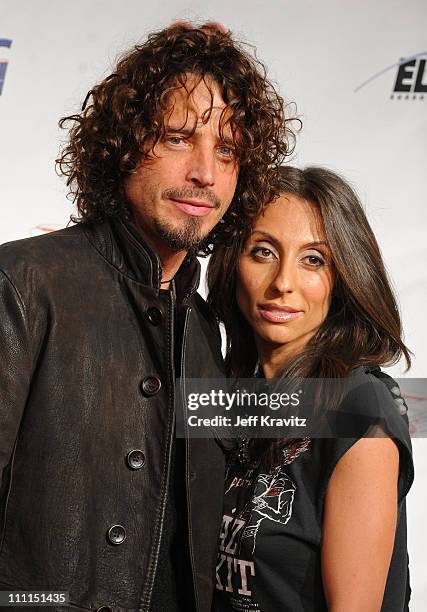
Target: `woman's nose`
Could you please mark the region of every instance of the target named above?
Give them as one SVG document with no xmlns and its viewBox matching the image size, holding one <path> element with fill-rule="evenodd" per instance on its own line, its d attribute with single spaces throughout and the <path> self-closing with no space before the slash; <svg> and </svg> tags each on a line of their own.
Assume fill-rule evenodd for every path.
<svg viewBox="0 0 427 612">
<path fill-rule="evenodd" d="M 288 261 L 285 261 L 280 263 L 272 282 L 272 288 L 276 291 L 280 293 L 292 293 L 295 289 L 297 274 L 296 266 L 292 262 Z"/>
</svg>

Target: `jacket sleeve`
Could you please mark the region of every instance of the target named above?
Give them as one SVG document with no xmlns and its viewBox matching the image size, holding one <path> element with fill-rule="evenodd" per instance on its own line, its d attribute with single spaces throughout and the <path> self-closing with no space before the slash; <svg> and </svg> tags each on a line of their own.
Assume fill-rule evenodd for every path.
<svg viewBox="0 0 427 612">
<path fill-rule="evenodd" d="M 28 394 L 31 377 L 31 360 L 29 346 L 28 324 L 24 305 L 18 292 L 5 273 L 0 270 L 0 489 L 2 484 L 4 469 L 10 461 Z"/>
</svg>

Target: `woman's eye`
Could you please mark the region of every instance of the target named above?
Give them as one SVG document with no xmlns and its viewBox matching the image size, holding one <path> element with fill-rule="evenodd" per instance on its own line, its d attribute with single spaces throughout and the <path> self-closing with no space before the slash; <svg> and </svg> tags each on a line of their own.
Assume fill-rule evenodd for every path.
<svg viewBox="0 0 427 612">
<path fill-rule="evenodd" d="M 311 267 L 319 267 L 324 266 L 325 262 L 323 258 L 317 255 L 307 255 L 304 259 L 305 263 L 306 263 Z"/>
<path fill-rule="evenodd" d="M 276 258 L 274 254 L 269 248 L 265 247 L 254 247 L 250 252 L 251 254 L 254 258 L 263 260 Z"/>
</svg>

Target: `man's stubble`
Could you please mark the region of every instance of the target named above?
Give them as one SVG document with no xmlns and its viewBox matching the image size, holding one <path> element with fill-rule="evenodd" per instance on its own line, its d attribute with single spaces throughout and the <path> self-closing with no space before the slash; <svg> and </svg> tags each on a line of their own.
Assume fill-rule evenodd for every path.
<svg viewBox="0 0 427 612">
<path fill-rule="evenodd" d="M 176 227 L 164 220 L 154 217 L 153 224 L 157 235 L 161 240 L 172 252 L 176 252 L 194 250 L 200 243 L 203 238 L 201 231 L 201 221 L 196 217 L 190 217 L 184 221 L 181 227 Z"/>
</svg>

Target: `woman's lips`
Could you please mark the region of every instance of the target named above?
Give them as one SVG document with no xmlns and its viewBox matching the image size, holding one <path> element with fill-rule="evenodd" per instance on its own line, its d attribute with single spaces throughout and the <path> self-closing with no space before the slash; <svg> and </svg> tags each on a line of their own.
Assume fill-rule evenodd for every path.
<svg viewBox="0 0 427 612">
<path fill-rule="evenodd" d="M 270 322 L 277 323 L 282 323 L 293 320 L 299 317 L 303 314 L 303 311 L 297 311 L 294 309 L 291 310 L 281 309 L 277 307 L 260 306 L 259 311 L 262 317 L 266 320 Z"/>
<path fill-rule="evenodd" d="M 192 216 L 204 216 L 208 215 L 210 211 L 215 207 L 202 201 L 186 200 L 180 200 L 171 198 L 171 200 L 179 209 Z"/>
</svg>

